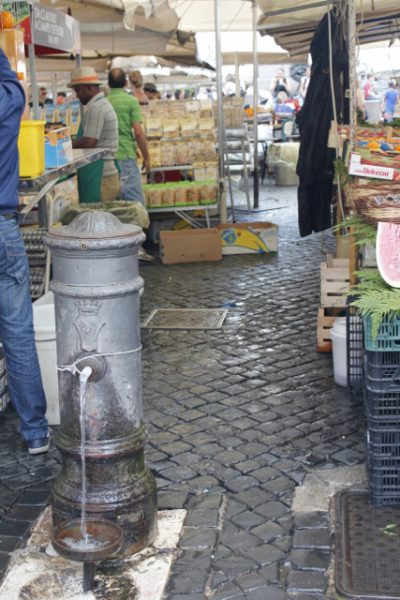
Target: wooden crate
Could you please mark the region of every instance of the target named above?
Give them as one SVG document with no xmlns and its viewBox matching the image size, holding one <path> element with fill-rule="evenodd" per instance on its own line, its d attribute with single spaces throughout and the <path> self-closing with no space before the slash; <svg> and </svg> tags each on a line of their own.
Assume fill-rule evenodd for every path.
<svg viewBox="0 0 400 600">
<path fill-rule="evenodd" d="M 349 259 L 345 258 L 339 259 L 334 258 L 330 255 L 327 255 L 327 261 L 322 263 L 320 268 L 321 278 L 321 302 L 320 304 L 322 308 L 345 308 L 346 304 L 346 300 L 349 293 L 350 285 L 350 276 Z"/>
<path fill-rule="evenodd" d="M 331 334 L 330 330 L 336 318 L 336 316 L 331 315 L 327 309 L 321 307 L 318 309 L 317 326 L 317 352 L 331 352 L 332 349 Z"/>
</svg>

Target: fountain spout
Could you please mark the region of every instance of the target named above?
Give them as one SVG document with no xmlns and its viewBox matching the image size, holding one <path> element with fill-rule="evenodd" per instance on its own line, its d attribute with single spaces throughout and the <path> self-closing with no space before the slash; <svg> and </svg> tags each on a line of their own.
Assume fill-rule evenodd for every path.
<svg viewBox="0 0 400 600">
<path fill-rule="evenodd" d="M 131 554 L 149 545 L 156 535 L 157 490 L 154 477 L 146 467 L 144 455 L 145 435 L 142 404 L 140 327 L 139 322 L 139 293 L 144 283 L 139 275 L 137 253 L 145 237 L 140 228 L 122 223 L 110 213 L 97 211 L 78 215 L 68 226 L 52 228 L 46 237 L 46 242 L 52 254 L 53 274 L 51 285 L 55 298 L 55 307 L 60 408 L 60 427 L 54 439 L 62 457 L 62 471 L 53 486 L 51 499 L 54 527 L 80 519 L 85 512 L 87 521 L 105 521 L 118 524 L 123 532 L 122 554 Z M 82 400 L 82 388 L 87 392 Z"/>
</svg>

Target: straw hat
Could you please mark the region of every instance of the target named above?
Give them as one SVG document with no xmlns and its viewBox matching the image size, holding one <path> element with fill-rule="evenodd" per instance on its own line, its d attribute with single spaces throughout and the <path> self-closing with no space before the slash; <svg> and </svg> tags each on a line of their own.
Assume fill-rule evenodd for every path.
<svg viewBox="0 0 400 600">
<path fill-rule="evenodd" d="M 71 80 L 67 87 L 74 88 L 72 87 L 79 85 L 101 85 L 98 75 L 93 67 L 85 66 L 74 69 L 71 73 Z"/>
</svg>

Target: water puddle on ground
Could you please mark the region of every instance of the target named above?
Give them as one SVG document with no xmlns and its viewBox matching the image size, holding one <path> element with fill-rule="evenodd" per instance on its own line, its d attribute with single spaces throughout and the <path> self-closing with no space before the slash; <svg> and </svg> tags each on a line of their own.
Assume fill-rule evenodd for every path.
<svg viewBox="0 0 400 600">
<path fill-rule="evenodd" d="M 185 510 L 162 511 L 158 512 L 158 534 L 152 546 L 134 555 L 115 562 L 115 567 L 109 563 L 97 566 L 93 590 L 84 594 L 82 590 L 83 576 L 83 563 L 70 561 L 57 555 L 50 544 L 52 523 L 50 506 L 45 511 L 36 525 L 26 548 L 15 552 L 8 572 L 0 588 L 0 600 L 149 600 L 161 600 L 169 575 L 171 567 L 176 557 L 178 544 L 186 514 Z"/>
</svg>

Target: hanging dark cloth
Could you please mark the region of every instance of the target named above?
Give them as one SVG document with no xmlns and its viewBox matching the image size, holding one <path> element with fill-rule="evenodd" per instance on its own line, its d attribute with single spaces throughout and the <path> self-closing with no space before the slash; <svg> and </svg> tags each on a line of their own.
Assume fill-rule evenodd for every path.
<svg viewBox="0 0 400 600">
<path fill-rule="evenodd" d="M 312 59 L 311 77 L 304 103 L 297 116 L 300 133 L 300 144 L 297 171 L 300 180 L 298 190 L 298 207 L 299 229 L 302 237 L 331 227 L 331 201 L 333 189 L 333 162 L 335 158 L 335 150 L 326 147 L 333 114 L 333 108 L 329 70 L 329 23 L 327 13 L 320 22 L 311 42 L 310 51 Z M 334 9 L 331 13 L 331 24 L 333 75 L 338 120 L 342 123 L 349 123 L 349 101 L 345 97 L 345 92 L 349 87 L 349 76 L 348 55 L 343 33 L 343 23 L 336 17 Z"/>
</svg>

